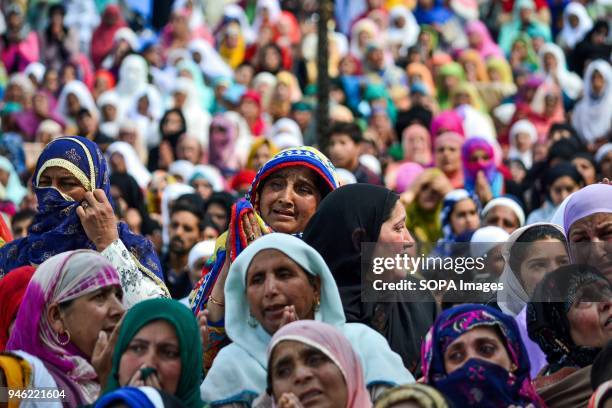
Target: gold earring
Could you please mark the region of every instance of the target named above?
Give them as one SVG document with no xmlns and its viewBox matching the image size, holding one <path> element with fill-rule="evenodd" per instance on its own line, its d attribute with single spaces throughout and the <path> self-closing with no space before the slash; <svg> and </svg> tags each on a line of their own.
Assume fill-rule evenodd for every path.
<svg viewBox="0 0 612 408">
<path fill-rule="evenodd" d="M 315 305 L 315 309 L 314 307 L 315 312 L 318 311 L 319 311 L 320 307 L 320 298 L 317 298 Z"/>
</svg>

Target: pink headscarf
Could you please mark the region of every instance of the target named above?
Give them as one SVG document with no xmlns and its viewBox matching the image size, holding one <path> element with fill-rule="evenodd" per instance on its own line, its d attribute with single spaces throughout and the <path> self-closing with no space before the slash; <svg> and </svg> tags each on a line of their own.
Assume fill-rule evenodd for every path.
<svg viewBox="0 0 612 408">
<path fill-rule="evenodd" d="M 439 145 L 452 143 L 456 145 L 460 151 L 462 147 L 465 142 L 465 138 L 461 135 L 455 132 L 451 131 L 447 131 L 442 133 L 434 138 L 434 151 Z M 454 189 L 462 188 L 464 184 L 463 173 L 463 168 L 461 162 L 458 169 L 454 174 L 449 174 L 445 173 L 451 182 Z"/>
<path fill-rule="evenodd" d="M 404 162 L 397 168 L 396 173 L 395 185 L 394 190 L 398 193 L 402 193 L 409 189 L 416 179 L 424 170 L 424 169 L 420 164 L 412 162 Z"/>
<path fill-rule="evenodd" d="M 405 129 L 402 133 L 402 143 L 404 155 L 404 161 L 409 161 L 418 163 L 424 166 L 428 166 L 432 162 L 431 143 L 431 136 L 427 128 L 419 124 L 413 124 Z M 423 137 L 425 141 L 424 145 L 417 145 L 417 149 L 413 149 L 409 145 L 410 142 L 418 137 Z"/>
<path fill-rule="evenodd" d="M 74 344 L 61 345 L 57 335 L 52 328 L 47 316 L 48 307 L 54 303 L 63 303 L 83 296 L 104 287 L 120 285 L 119 275 L 113 266 L 100 254 L 91 250 L 77 250 L 66 252 L 53 256 L 41 264 L 34 274 L 24 295 L 21 306 L 15 320 L 15 325 L 6 347 L 7 350 L 21 350 L 40 358 L 47 367 L 53 367 L 51 374 L 58 380 L 57 376 L 60 372 L 66 381 L 77 386 L 81 394 L 81 400 L 90 404 L 94 402 L 100 391 L 96 371 Z"/>
<path fill-rule="evenodd" d="M 463 119 L 461 115 L 457 112 L 453 110 L 450 110 L 442 112 L 433 119 L 431 125 L 431 134 L 434 138 L 442 133 L 447 132 L 454 132 L 458 134 L 463 137 L 465 137 L 465 134 L 463 126 Z"/>
<path fill-rule="evenodd" d="M 343 375 L 347 388 L 347 408 L 368 408 L 372 406 L 369 394 L 364 382 L 364 376 L 360 361 L 347 338 L 336 328 L 328 324 L 313 320 L 300 320 L 284 326 L 275 333 L 268 347 L 268 358 L 270 367 L 270 360 L 275 347 L 282 341 L 295 341 L 305 344 L 322 352 L 339 368 Z"/>
<path fill-rule="evenodd" d="M 484 23 L 479 20 L 475 20 L 470 22 L 466 25 L 466 32 L 468 35 L 472 34 L 476 34 L 483 40 L 478 50 L 483 59 L 487 59 L 491 57 L 498 57 L 502 58 L 504 57 L 499 47 L 493 40 L 487 28 Z"/>
</svg>

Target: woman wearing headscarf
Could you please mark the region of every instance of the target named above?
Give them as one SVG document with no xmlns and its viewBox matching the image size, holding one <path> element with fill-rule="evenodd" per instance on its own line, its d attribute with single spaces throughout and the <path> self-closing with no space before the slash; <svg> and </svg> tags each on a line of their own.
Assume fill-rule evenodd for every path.
<svg viewBox="0 0 612 408">
<path fill-rule="evenodd" d="M 370 408 L 372 404 L 364 379 L 363 369 L 359 358 L 348 339 L 334 326 L 312 320 L 303 320 L 287 324 L 277 331 L 272 338 L 268 347 L 268 365 L 269 369 L 267 389 L 277 407 L 291 400 L 306 404 L 311 397 L 310 389 L 317 387 L 320 394 L 317 398 L 319 404 L 329 404 L 350 408 Z M 309 365 L 309 360 L 302 357 L 302 353 L 311 353 L 322 362 L 315 367 Z M 300 368 L 308 370 L 312 374 L 308 379 L 304 378 Z"/>
<path fill-rule="evenodd" d="M 445 397 L 438 391 L 434 388 L 423 384 L 416 383 L 397 387 L 387 390 L 376 399 L 374 408 L 397 408 L 410 404 L 418 408 L 449 408 L 449 405 Z"/>
<path fill-rule="evenodd" d="M 452 101 L 450 95 L 452 91 L 456 86 L 465 81 L 465 72 L 461 64 L 453 61 L 442 66 L 439 71 L 437 80 L 438 84 L 438 89 L 437 94 L 439 105 L 441 110 L 445 110 L 452 107 Z"/>
<path fill-rule="evenodd" d="M 91 48 L 90 50 L 93 62 L 95 67 L 98 68 L 106 56 L 111 52 L 113 45 L 113 41 L 116 31 L 123 27 L 127 26 L 122 16 L 121 11 L 118 5 L 112 4 L 107 6 L 102 17 L 102 21 L 91 37 Z"/>
<path fill-rule="evenodd" d="M 160 120 L 159 124 L 160 144 L 149 151 L 148 168 L 151 172 L 158 169 L 166 169 L 176 156 L 176 151 L 180 137 L 187 132 L 187 123 L 182 111 L 177 108 L 173 108 L 166 111 Z"/>
<path fill-rule="evenodd" d="M 30 266 L 23 266 L 15 269 L 8 275 L 0 280 L 0 352 L 4 351 L 11 334 L 11 327 L 13 323 L 23 299 L 26 289 L 36 269 Z"/>
<path fill-rule="evenodd" d="M 298 238 L 285 234 L 273 233 L 258 239 L 241 253 L 232 265 L 225 288 L 227 307 L 225 325 L 228 335 L 233 342 L 219 352 L 201 387 L 202 398 L 213 406 L 223 406 L 235 403 L 247 406 L 266 389 L 266 379 L 268 375 L 268 360 L 266 350 L 273 336 L 284 324 L 297 320 L 316 320 L 334 326 L 346 336 L 363 365 L 364 383 L 372 395 L 387 387 L 413 382 L 413 376 L 403 367 L 400 357 L 390 349 L 385 339 L 375 331 L 361 324 L 346 323 L 338 290 L 333 277 L 323 258 L 311 247 Z M 281 284 L 275 272 L 281 266 L 287 271 L 288 279 Z M 267 282 L 271 280 L 280 284 L 271 286 Z M 268 292 L 271 287 L 276 287 L 273 294 Z"/>
<path fill-rule="evenodd" d="M 222 114 L 218 114 L 212 120 L 210 126 L 209 137 L 208 160 L 210 164 L 216 167 L 225 175 L 230 175 L 237 171 L 240 167 L 239 158 L 236 153 L 235 147 L 238 135 L 237 130 L 233 123 Z"/>
<path fill-rule="evenodd" d="M 248 169 L 251 169 L 257 171 L 272 157 L 278 153 L 278 149 L 269 139 L 265 138 L 259 138 L 254 140 L 250 148 L 245 167 Z"/>
<path fill-rule="evenodd" d="M 64 85 L 58 99 L 57 108 L 57 112 L 63 119 L 67 126 L 70 126 L 76 129 L 76 122 L 80 109 L 87 109 L 93 117 L 99 117 L 98 110 L 92 96 L 86 85 L 82 81 L 74 80 Z"/>
<path fill-rule="evenodd" d="M 612 185 L 602 183 L 587 186 L 576 192 L 566 199 L 566 203 L 563 213 L 562 222 L 566 236 L 569 242 L 570 256 L 574 262 L 587 264 L 596 268 L 612 282 L 612 265 L 609 260 L 609 237 L 605 228 L 600 227 L 612 221 Z M 561 205 L 558 211 L 562 209 Z"/>
<path fill-rule="evenodd" d="M 5 193 L 3 198 L 12 202 L 18 207 L 28 192 L 28 189 L 22 185 L 19 176 L 10 160 L 3 156 L 0 156 L 0 186 L 3 187 Z"/>
<path fill-rule="evenodd" d="M 474 85 L 488 83 L 489 79 L 488 73 L 486 68 L 485 59 L 476 50 L 468 49 L 464 49 L 459 55 L 458 61 L 462 66 L 466 75 L 466 80 Z"/>
<path fill-rule="evenodd" d="M 518 326 L 531 363 L 531 374 L 534 378 L 547 362 L 545 356 L 538 346 L 528 337 L 526 319 L 526 306 L 537 285 L 546 275 L 569 262 L 566 246 L 566 241 L 562 228 L 556 225 L 547 223 L 535 223 L 518 229 L 511 234 L 502 248 L 502 255 L 506 264 L 498 282 L 503 283 L 504 289 L 497 292 L 497 304 L 505 314 L 515 317 Z"/>
<path fill-rule="evenodd" d="M 577 103 L 572 115 L 572 124 L 576 129 L 582 140 L 589 146 L 591 150 L 604 138 L 609 135 L 612 128 L 612 109 L 608 108 L 612 105 L 612 68 L 609 63 L 604 60 L 597 60 L 590 63 L 586 70 L 584 77 L 584 97 Z"/>
<path fill-rule="evenodd" d="M 557 42 L 566 50 L 573 50 L 576 45 L 583 40 L 586 35 L 593 27 L 593 22 L 586 9 L 583 4 L 572 0 L 565 8 L 563 12 L 563 27 L 558 37 Z"/>
<path fill-rule="evenodd" d="M 492 38 L 486 25 L 481 20 L 475 20 L 468 22 L 465 28 L 470 47 L 478 52 L 485 61 L 493 57 L 498 58 L 502 58 L 503 54 L 499 47 Z"/>
<path fill-rule="evenodd" d="M 511 406 L 532 406 L 538 408 L 546 407 L 531 384 L 529 360 L 521 339 L 517 325 L 512 318 L 489 306 L 472 304 L 466 304 L 445 310 L 436 320 L 423 343 L 422 352 L 422 367 L 425 383 L 435 388 L 456 406 L 506 407 Z"/>
<path fill-rule="evenodd" d="M 433 148 L 434 158 L 434 163 L 436 167 L 442 170 L 451 183 L 452 187 L 456 189 L 462 188 L 464 184 L 462 163 L 461 156 L 462 146 L 466 140 L 459 134 L 452 131 L 447 131 L 434 137 L 434 144 Z"/>
<path fill-rule="evenodd" d="M 527 224 L 532 224 L 538 222 L 550 222 L 554 214 L 557 210 L 564 199 L 584 186 L 584 181 L 582 176 L 574 166 L 568 163 L 561 163 L 551 167 L 547 168 L 543 176 L 543 192 L 546 196 L 546 200 L 541 207 L 533 210 L 529 215 L 527 219 Z"/>
<path fill-rule="evenodd" d="M 387 42 L 393 47 L 394 45 L 397 49 L 398 55 L 402 50 L 406 50 L 417 42 L 419 31 L 420 33 L 420 28 L 414 16 L 406 6 L 400 5 L 392 7 L 389 11 L 389 26 L 387 30 Z"/>
<path fill-rule="evenodd" d="M 502 57 L 491 57 L 486 62 L 486 67 L 490 82 L 485 84 L 476 86 L 482 98 L 489 110 L 493 109 L 500 105 L 504 99 L 515 94 L 517 89 L 513 79 L 512 69 L 508 61 Z"/>
<path fill-rule="evenodd" d="M 217 168 L 209 165 L 198 165 L 193 168 L 193 172 L 191 177 L 188 181 L 190 186 L 194 188 L 197 193 L 205 200 L 209 199 L 212 193 L 224 191 L 225 187 L 225 181 Z"/>
<path fill-rule="evenodd" d="M 406 70 L 411 84 L 417 82 L 421 83 L 425 85 L 428 91 L 430 96 L 435 97 L 437 92 L 431 71 L 429 69 L 425 64 L 418 62 L 412 62 L 407 66 Z"/>
<path fill-rule="evenodd" d="M 501 49 L 508 54 L 510 53 L 511 45 L 516 37 L 523 33 L 527 34 L 530 38 L 540 37 L 546 42 L 552 42 L 552 37 L 550 27 L 538 21 L 535 15 L 535 5 L 534 0 L 518 0 L 514 2 L 512 14 L 512 20 L 502 25 L 501 28 L 498 41 Z"/>
<path fill-rule="evenodd" d="M 185 408 L 200 408 L 203 404 L 200 398 L 200 388 L 202 369 L 202 344 L 197 321 L 189 309 L 177 301 L 169 299 L 151 299 L 139 303 L 127 312 L 121 325 L 112 358 L 112 367 L 104 393 L 109 393 L 127 386 L 152 386 L 179 399 Z M 166 350 L 160 349 L 158 343 L 163 341 Z M 149 357 L 152 352 L 155 357 Z"/>
<path fill-rule="evenodd" d="M 24 295 L 11 336 L 7 344 L 7 350 L 22 350 L 40 359 L 57 384 L 58 389 L 65 391 L 64 403 L 71 407 L 93 403 L 100 393 L 100 377 L 106 374 L 93 366 L 94 352 L 100 353 L 98 341 L 110 338 L 123 313 L 120 277 L 114 267 L 101 255 L 91 250 L 67 251 L 48 259 L 38 267 Z"/>
<path fill-rule="evenodd" d="M 504 178 L 497 168 L 495 160 L 495 153 L 493 147 L 490 142 L 482 138 L 474 137 L 467 140 L 462 148 L 462 154 L 464 181 L 464 187 L 468 192 L 477 194 L 482 202 L 487 203 L 490 199 L 501 196 L 504 190 Z"/>
<path fill-rule="evenodd" d="M 38 211 L 26 237 L 9 243 L 0 249 L 0 276 L 17 267 L 25 265 L 38 265 L 53 255 L 76 249 L 95 249 L 107 258 L 119 272 L 125 295 L 125 302 L 128 306 L 150 297 L 167 296 L 167 290 L 163 282 L 159 260 L 150 242 L 141 236 L 131 233 L 124 222 L 117 223 L 113 213 L 108 170 L 105 158 L 94 142 L 82 137 L 75 136 L 58 138 L 47 145 L 39 157 L 33 178 L 34 191 L 38 200 Z"/>
<path fill-rule="evenodd" d="M 354 24 L 351 30 L 350 54 L 352 55 L 361 61 L 365 55 L 366 49 L 369 43 L 375 40 L 379 35 L 379 31 L 378 27 L 374 21 L 368 18 L 363 18 Z"/>
<path fill-rule="evenodd" d="M 569 57 L 570 69 L 583 77 L 584 72 L 587 67 L 587 63 L 600 59 L 604 60 L 608 60 L 612 49 L 612 44 L 606 40 L 609 35 L 609 22 L 604 20 L 600 20 L 595 23 L 593 27 L 582 41 L 577 44 Z"/>
<path fill-rule="evenodd" d="M 428 252 L 432 247 L 442 236 L 440 217 L 444 196 L 453 189 L 450 183 L 442 171 L 436 168 L 431 168 L 424 171 L 413 184 L 409 192 L 403 194 L 402 199 L 406 204 L 406 225 L 408 229 L 414 236 L 417 242 L 423 245 L 424 251 Z"/>
<path fill-rule="evenodd" d="M 527 120 L 523 119 L 518 121 L 513 124 L 509 131 L 510 147 L 508 154 L 508 158 L 511 160 L 516 159 L 520 160 L 527 170 L 531 169 L 533 162 L 533 147 L 538 139 L 537 131 L 534 125 Z"/>
<path fill-rule="evenodd" d="M 407 127 L 402 133 L 403 161 L 415 162 L 425 166 L 430 165 L 432 161 L 431 136 L 426 128 L 418 123 Z"/>
<path fill-rule="evenodd" d="M 567 407 L 586 406 L 593 391 L 590 382 L 591 366 L 596 356 L 610 339 L 609 320 L 609 314 L 612 307 L 612 284 L 593 267 L 579 264 L 564 266 L 547 275 L 536 288 L 527 308 L 527 325 L 529 337 L 539 345 L 546 355 L 548 364 L 540 373 L 534 382 L 536 388 L 549 407 Z"/>
<path fill-rule="evenodd" d="M 433 118 L 431 125 L 431 134 L 435 141 L 435 138 L 443 133 L 448 132 L 452 132 L 456 133 L 464 139 L 465 135 L 463 124 L 463 119 L 460 114 L 453 110 L 448 110 L 440 113 Z"/>
<path fill-rule="evenodd" d="M 562 89 L 564 94 L 571 100 L 575 100 L 581 95 L 583 86 L 581 78 L 576 74 L 567 70 L 565 55 L 562 49 L 557 45 L 553 43 L 547 43 L 541 47 L 538 54 L 540 61 L 540 67 L 544 74 L 548 78 L 552 78 L 555 83 Z"/>
<path fill-rule="evenodd" d="M 458 242 L 458 237 L 470 231 L 474 231 L 478 229 L 480 225 L 480 218 L 479 216 L 481 208 L 480 202 L 476 196 L 472 195 L 463 189 L 458 189 L 450 192 L 444 197 L 442 209 L 440 213 L 440 220 L 442 227 L 443 236 L 438 243 L 442 245 Z"/>
<path fill-rule="evenodd" d="M 411 242 L 412 239 L 405 227 L 406 221 L 406 214 L 397 194 L 383 187 L 366 184 L 352 184 L 340 188 L 329 195 L 322 203 L 305 230 L 303 240 L 317 250 L 330 268 L 335 281 L 338 286 L 347 321 L 366 324 L 381 333 L 387 340 L 391 348 L 401 356 L 405 366 L 415 373 L 418 369 L 419 346 L 425 332 L 432 322 L 436 312 L 432 297 L 431 302 L 411 303 L 397 299 L 393 302 L 375 303 L 361 303 L 362 281 L 360 272 L 362 263 L 361 243 L 388 243 Z M 388 235 L 389 225 L 393 225 L 394 235 Z"/>
<path fill-rule="evenodd" d="M 111 144 L 107 149 L 105 153 L 108 162 L 111 166 L 113 173 L 126 173 L 132 176 L 138 183 L 141 189 L 146 189 L 151 179 L 151 174 L 142 163 L 133 147 L 129 144 L 123 141 L 119 141 Z M 113 157 L 115 154 L 121 156 L 123 159 L 125 170 L 113 168 Z"/>
<path fill-rule="evenodd" d="M 213 90 L 206 85 L 201 69 L 194 61 L 183 59 L 176 65 L 177 77 L 186 77 L 192 80 L 197 92 L 196 93 L 196 99 L 199 104 L 201 109 L 208 111 L 210 111 L 212 107 L 214 96 Z"/>
</svg>

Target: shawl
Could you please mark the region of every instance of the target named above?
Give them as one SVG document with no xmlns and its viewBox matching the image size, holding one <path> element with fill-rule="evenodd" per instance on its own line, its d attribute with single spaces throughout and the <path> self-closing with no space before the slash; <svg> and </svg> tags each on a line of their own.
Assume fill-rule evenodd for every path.
<svg viewBox="0 0 612 408">
<path fill-rule="evenodd" d="M 402 402 L 416 402 L 420 407 L 427 408 L 450 408 L 444 396 L 434 388 L 423 384 L 416 383 L 393 388 L 385 391 L 376 399 L 375 408 L 391 408 Z"/>
<path fill-rule="evenodd" d="M 9 328 L 16 316 L 29 283 L 36 269 L 27 265 L 14 270 L 11 274 L 0 280 L 0 352 L 4 351 L 7 342 L 9 338 Z"/>
<path fill-rule="evenodd" d="M 610 200 L 612 192 L 612 186 L 604 184 L 593 184 L 583 188 L 571 195 L 566 205 L 564 213 L 563 224 L 566 236 L 569 238 L 572 225 L 581 219 L 599 212 L 608 213 L 612 213 L 612 200 Z"/>
<path fill-rule="evenodd" d="M 200 399 L 199 387 L 201 382 L 202 364 L 202 344 L 198 324 L 189 309 L 176 300 L 159 298 L 145 300 L 132 307 L 125 315 L 119 334 L 112 359 L 112 367 L 105 393 L 120 389 L 121 385 L 118 382 L 121 358 L 132 340 L 142 328 L 152 322 L 162 320 L 173 326 L 179 342 L 179 354 L 181 362 L 181 372 L 175 396 L 181 400 L 186 408 L 199 408 L 203 405 Z"/>
<path fill-rule="evenodd" d="M 3 156 L 0 156 L 0 169 L 8 173 L 9 175 L 7 186 L 3 186 L 6 192 L 5 198 L 12 202 L 17 206 L 21 203 L 23 199 L 28 193 L 28 189 L 22 185 L 18 174 L 10 160 Z"/>
<path fill-rule="evenodd" d="M 260 168 L 255 168 L 253 162 L 256 155 L 260 147 L 262 147 L 264 144 L 267 145 L 270 151 L 270 155 L 271 157 L 277 154 L 278 150 L 276 146 L 268 139 L 261 137 L 263 138 L 258 138 L 254 140 L 252 144 L 247 157 L 246 168 L 251 169 L 256 171 Z"/>
<path fill-rule="evenodd" d="M 76 96 L 80 103 L 80 107 L 88 110 L 96 118 L 100 117 L 96 104 L 89 90 L 85 84 L 78 80 L 72 80 L 63 87 L 58 99 L 57 108 L 57 113 L 61 115 L 63 119 L 67 121 L 71 119 L 73 120 L 76 118 L 71 118 L 68 109 L 68 100 L 67 102 L 68 95 L 72 94 Z"/>
<path fill-rule="evenodd" d="M 555 72 L 543 72 L 549 76 L 554 76 L 559 85 L 570 99 L 577 99 L 581 94 L 583 86 L 581 78 L 576 74 L 568 70 L 567 67 L 565 55 L 562 49 L 557 45 L 553 43 L 543 44 L 538 54 L 540 61 L 540 66 L 543 71 L 545 66 L 544 60 L 545 56 L 549 54 L 553 56 L 557 64 Z"/>
<path fill-rule="evenodd" d="M 514 231 L 509 237 L 503 247 L 502 254 L 505 264 L 504 269 L 499 281 L 504 284 L 504 289 L 497 292 L 497 303 L 502 311 L 506 314 L 516 317 L 527 304 L 529 301 L 529 295 L 525 290 L 521 281 L 518 271 L 513 271 L 510 265 L 510 255 L 514 244 L 524 233 L 531 229 L 546 226 L 557 229 L 563 235 L 563 229 L 556 225 L 544 222 L 540 222 L 521 227 Z"/>
<path fill-rule="evenodd" d="M 489 306 L 472 304 L 466 304 L 445 310 L 438 318 L 428 333 L 422 348 L 422 363 L 425 382 L 439 390 L 457 406 L 504 407 L 511 405 L 525 406 L 530 403 L 537 407 L 545 407 L 531 383 L 529 358 L 521 341 L 517 325 L 512 318 Z M 470 359 L 461 367 L 450 373 L 446 373 L 444 359 L 445 350 L 460 336 L 477 327 L 497 328 L 501 333 L 501 338 L 512 363 L 517 369 L 510 372 L 495 364 L 475 358 Z"/>
<path fill-rule="evenodd" d="M 574 302 L 582 300 L 576 297 L 581 287 L 597 283 L 603 286 L 612 287 L 609 281 L 593 267 L 586 265 L 568 265 L 559 268 L 553 272 L 546 275 L 536 288 L 527 308 L 527 325 L 529 337 L 540 346 L 541 350 L 546 354 L 548 365 L 547 374 L 553 374 L 564 368 L 583 368 L 592 364 L 600 349 L 596 348 L 576 345 L 573 340 L 570 331 L 570 325 L 567 315 Z M 589 291 L 589 300 L 597 301 L 598 297 Z"/>
<path fill-rule="evenodd" d="M 389 10 L 389 17 L 390 25 L 387 31 L 387 41 L 394 44 L 398 44 L 402 47 L 407 49 L 412 46 L 417 42 L 420 31 L 420 28 L 414 16 L 408 8 L 401 5 L 397 5 Z M 400 29 L 394 22 L 400 19 L 404 19 L 404 24 Z"/>
<path fill-rule="evenodd" d="M 580 2 L 571 1 L 565 8 L 563 12 L 563 27 L 559 35 L 560 40 L 562 41 L 567 48 L 573 49 L 576 45 L 578 43 L 583 40 L 586 35 L 593 27 L 593 22 L 586 9 Z M 578 17 L 578 26 L 574 28 L 569 24 L 569 16 L 573 16 L 571 15 Z"/>
<path fill-rule="evenodd" d="M 492 38 L 489 31 L 484 23 L 479 20 L 474 20 L 467 23 L 465 27 L 467 36 L 476 35 L 482 40 L 476 51 L 481 55 L 482 58 L 486 60 L 492 57 L 503 58 L 503 53 L 499 47 Z"/>
<path fill-rule="evenodd" d="M 209 163 L 217 168 L 223 173 L 232 172 L 238 170 L 240 164 L 235 149 L 237 137 L 238 137 L 236 128 L 231 121 L 222 114 L 218 114 L 212 120 L 210 125 L 209 140 Z"/>
<path fill-rule="evenodd" d="M 429 69 L 426 65 L 418 62 L 413 62 L 408 65 L 406 69 L 411 83 L 419 82 L 425 85 L 427 89 L 429 95 L 435 97 L 437 92 L 431 71 Z"/>
<path fill-rule="evenodd" d="M 339 369 L 343 376 L 347 389 L 347 403 L 346 408 L 368 408 L 372 406 L 369 393 L 364 382 L 363 370 L 359 358 L 348 339 L 334 326 L 312 320 L 301 320 L 285 325 L 274 334 L 268 346 L 268 368 L 276 346 L 283 341 L 296 341 L 318 350 L 327 356 Z M 268 374 L 268 390 L 273 387 Z"/>
<path fill-rule="evenodd" d="M 95 66 L 98 67 L 106 56 L 110 53 L 114 45 L 113 41 L 116 31 L 123 27 L 126 27 L 127 25 L 122 16 L 121 11 L 118 5 L 112 4 L 106 8 L 102 17 L 102 21 L 91 37 L 91 55 Z"/>
<path fill-rule="evenodd" d="M 39 157 L 33 178 L 34 191 L 38 199 L 38 212 L 35 217 L 26 237 L 11 242 L 0 249 L 0 276 L 20 266 L 33 264 L 38 265 L 56 254 L 77 249 L 95 249 L 94 243 L 89 240 L 76 213 L 76 209 L 81 204 L 52 187 L 38 187 L 39 178 L 47 167 L 63 167 L 77 178 L 86 191 L 92 192 L 96 189 L 102 189 L 113 206 L 113 202 L 110 192 L 109 174 L 105 158 L 96 144 L 81 136 L 59 137 L 48 144 Z M 151 242 L 143 237 L 132 233 L 124 222 L 119 222 L 117 226 L 119 238 L 134 257 L 140 270 L 158 284 L 163 286 L 161 265 Z"/>
<path fill-rule="evenodd" d="M 572 116 L 572 124 L 579 134 L 583 141 L 589 144 L 593 143 L 598 139 L 610 134 L 612 127 L 612 109 L 609 108 L 612 104 L 612 69 L 609 63 L 604 60 L 599 59 L 590 63 L 587 68 L 584 77 L 584 97 L 577 103 Z M 603 91 L 600 95 L 594 95 L 591 84 L 592 76 L 597 71 L 604 77 L 605 85 Z"/>
<path fill-rule="evenodd" d="M 113 154 L 120 154 L 123 158 L 125 162 L 127 173 L 133 177 L 138 183 L 141 189 L 146 189 L 151 179 L 151 174 L 146 168 L 140 160 L 134 148 L 126 142 L 119 141 L 117 142 L 113 142 L 107 149 L 105 153 L 108 163 Z"/>
<path fill-rule="evenodd" d="M 259 193 L 266 179 L 276 172 L 285 168 L 299 166 L 311 169 L 318 175 L 322 182 L 321 196 L 324 197 L 340 185 L 333 165 L 326 156 L 316 149 L 308 146 L 303 146 L 284 150 L 274 156 L 259 169 L 244 200 L 240 200 L 232 209 L 230 217 L 230 227 L 240 234 L 234 234 L 236 242 L 227 244 L 227 234 L 223 234 L 218 238 L 214 256 L 209 259 L 210 270 L 196 285 L 190 296 L 190 303 L 194 313 L 203 308 L 207 301 L 226 259 L 226 251 L 230 248 L 233 258 L 237 257 L 246 245 L 246 237 L 243 236 L 242 219 L 243 214 L 251 213 L 255 214 L 260 225 L 269 230 L 264 221 L 259 215 Z M 301 230 L 294 233 L 301 234 Z"/>
<path fill-rule="evenodd" d="M 246 295 L 246 275 L 253 258 L 261 251 L 268 249 L 278 250 L 294 261 L 308 274 L 319 277 L 321 281 L 320 309 L 315 313 L 315 320 L 330 324 L 340 330 L 348 339 L 363 365 L 365 385 L 370 386 L 381 384 L 391 386 L 413 382 L 415 378 L 403 367 L 400 357 L 391 351 L 384 337 L 364 325 L 351 323 L 346 323 L 338 290 L 333 277 L 325 262 L 318 252 L 298 238 L 287 234 L 273 233 L 259 238 L 245 249 L 231 266 L 225 286 L 226 312 L 225 326 L 227 334 L 233 342 L 220 351 L 200 388 L 203 400 L 215 406 L 235 402 L 244 402 L 249 403 L 266 389 L 267 367 L 267 348 L 272 338 L 259 323 L 249 323 L 250 308 Z"/>
<path fill-rule="evenodd" d="M 538 139 L 537 131 L 534 125 L 528 120 L 520 120 L 515 122 L 510 129 L 509 136 L 510 142 L 509 159 L 516 159 L 520 160 L 528 171 L 532 167 L 533 161 L 533 153 L 531 148 L 524 152 L 520 151 L 517 146 L 517 135 L 521 133 L 526 133 L 530 136 L 531 144 L 534 145 Z"/>
<path fill-rule="evenodd" d="M 120 287 L 119 275 L 113 266 L 102 255 L 90 250 L 77 250 L 65 252 L 50 258 L 41 264 L 36 271 L 24 295 L 22 304 L 15 320 L 15 326 L 7 345 L 7 350 L 22 350 L 35 356 L 43 361 L 58 384 L 68 384 L 76 387 L 77 395 L 71 395 L 70 390 L 66 390 L 67 397 L 76 399 L 79 405 L 93 402 L 100 391 L 95 370 L 74 344 L 60 345 L 57 336 L 47 318 L 48 307 L 55 302 L 59 304 L 82 297 L 99 289 L 111 286 Z"/>
<path fill-rule="evenodd" d="M 362 288 L 361 268 L 362 262 L 361 243 L 377 243 L 384 218 L 397 202 L 397 194 L 383 187 L 367 184 L 351 184 L 339 188 L 322 200 L 317 211 L 309 223 L 304 233 L 303 240 L 317 250 L 331 270 L 333 278 L 337 285 L 347 321 L 362 323 L 372 327 L 383 335 L 392 349 L 401 356 L 405 366 L 413 372 L 418 370 L 419 347 L 423 337 L 432 322 L 436 312 L 432 297 L 430 302 L 404 302 L 399 300 L 381 303 L 365 303 L 361 302 Z"/>
</svg>

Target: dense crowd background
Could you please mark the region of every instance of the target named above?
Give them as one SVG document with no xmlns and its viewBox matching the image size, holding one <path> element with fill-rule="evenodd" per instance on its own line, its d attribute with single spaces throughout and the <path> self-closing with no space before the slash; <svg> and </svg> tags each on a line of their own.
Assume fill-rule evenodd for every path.
<svg viewBox="0 0 612 408">
<path fill-rule="evenodd" d="M 336 0 L 328 27 L 329 113 L 324 127 L 318 127 L 317 1 L 271 0 L 214 1 L 36 0 L 0 2 L 0 342 L 0 383 L 16 388 L 49 387 L 69 393 L 64 406 L 204 406 L 300 406 L 397 407 L 408 401 L 424 407 L 462 406 L 607 407 L 611 403 L 612 273 L 608 242 L 612 241 L 612 48 L 610 0 Z M 502 282 L 506 289 L 469 304 L 436 291 L 417 302 L 393 298 L 381 303 L 361 302 L 360 243 L 414 243 L 426 256 L 486 256 L 486 270 L 464 275 L 476 282 Z M 414 279 L 448 279 L 436 271 L 417 274 Z"/>
</svg>

